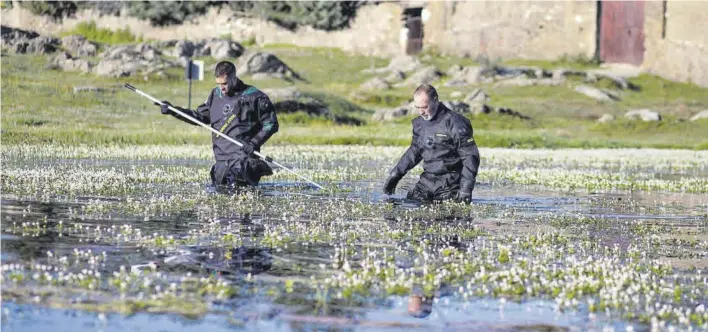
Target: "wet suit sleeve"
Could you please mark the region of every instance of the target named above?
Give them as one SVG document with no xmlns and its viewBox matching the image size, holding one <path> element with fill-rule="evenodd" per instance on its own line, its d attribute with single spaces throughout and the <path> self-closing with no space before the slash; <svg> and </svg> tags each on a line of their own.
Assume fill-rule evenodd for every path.
<svg viewBox="0 0 708 332">
<path fill-rule="evenodd" d="M 415 122 L 413 122 L 413 135 L 410 147 L 406 151 L 392 171 L 396 173 L 400 176 L 404 175 L 418 164 L 422 159 L 422 152 L 418 142 L 418 136 L 419 136 L 417 127 Z"/>
<path fill-rule="evenodd" d="M 257 118 L 261 125 L 261 129 L 251 140 L 251 142 L 255 148 L 258 148 L 268 141 L 268 139 L 279 130 L 279 125 L 276 114 L 274 105 L 266 95 L 257 98 L 256 105 Z"/>
<path fill-rule="evenodd" d="M 196 110 L 191 110 L 189 109 L 177 108 L 181 111 L 192 117 L 205 124 L 210 124 L 210 111 L 209 111 L 214 93 L 213 89 L 204 103 L 198 106 Z M 174 112 L 170 113 L 176 118 L 183 121 L 193 125 L 197 125 L 197 124 L 189 120 Z"/>
<path fill-rule="evenodd" d="M 461 192 L 470 193 L 473 191 L 476 181 L 478 170 L 480 163 L 480 157 L 477 145 L 473 137 L 473 130 L 468 118 L 461 118 L 462 121 L 459 121 L 453 125 L 454 137 L 456 137 L 457 145 L 457 150 L 462 162 L 461 179 L 460 186 Z"/>
</svg>

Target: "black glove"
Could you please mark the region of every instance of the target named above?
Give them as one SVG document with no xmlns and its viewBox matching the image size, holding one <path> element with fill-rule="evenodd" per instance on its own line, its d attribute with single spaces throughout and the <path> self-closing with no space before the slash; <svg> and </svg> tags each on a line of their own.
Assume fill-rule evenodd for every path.
<svg viewBox="0 0 708 332">
<path fill-rule="evenodd" d="M 254 151 L 255 147 L 251 142 L 245 141 L 238 141 L 243 144 L 242 149 L 247 155 L 251 155 Z"/>
<path fill-rule="evenodd" d="M 391 195 L 395 193 L 396 186 L 403 176 L 400 174 L 395 172 L 391 172 L 388 178 L 384 184 L 383 191 L 386 195 Z"/>
<path fill-rule="evenodd" d="M 471 196 L 472 198 L 471 192 L 461 191 L 463 190 L 459 191 L 455 199 L 458 203 L 459 202 L 467 204 L 471 203 Z"/>
<path fill-rule="evenodd" d="M 170 106 L 174 107 L 167 101 L 162 101 L 162 104 L 156 103 L 154 104 L 160 106 L 161 113 L 167 115 L 175 113 L 173 111 L 169 109 Z"/>
</svg>

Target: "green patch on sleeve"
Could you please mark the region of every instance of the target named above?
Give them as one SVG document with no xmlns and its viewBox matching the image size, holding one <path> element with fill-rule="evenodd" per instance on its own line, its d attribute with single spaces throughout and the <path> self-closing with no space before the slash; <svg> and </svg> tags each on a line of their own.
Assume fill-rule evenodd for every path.
<svg viewBox="0 0 708 332">
<path fill-rule="evenodd" d="M 265 122 L 263 126 L 263 130 L 267 131 L 271 131 L 274 125 L 274 123 L 272 122 Z"/>
<path fill-rule="evenodd" d="M 259 91 L 257 88 L 253 87 L 249 87 L 245 92 L 244 90 L 244 95 L 246 95 Z"/>
</svg>

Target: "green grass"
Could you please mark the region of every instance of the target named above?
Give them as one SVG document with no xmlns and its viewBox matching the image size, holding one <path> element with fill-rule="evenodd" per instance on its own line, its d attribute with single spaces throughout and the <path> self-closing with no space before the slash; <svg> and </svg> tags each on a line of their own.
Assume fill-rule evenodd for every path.
<svg viewBox="0 0 708 332">
<path fill-rule="evenodd" d="M 577 55 L 564 55 L 555 60 L 522 60 L 516 59 L 504 61 L 499 61 L 506 65 L 531 66 L 539 67 L 548 70 L 556 68 L 577 69 L 590 69 L 599 68 L 599 63 L 595 58 L 590 58 L 583 54 Z"/>
<path fill-rule="evenodd" d="M 2 142 L 8 144 L 32 143 L 95 144 L 209 144 L 210 136 L 204 129 L 186 124 L 161 114 L 149 101 L 121 87 L 126 82 L 162 100 L 169 100 L 175 105 L 188 106 L 187 85 L 182 78 L 182 68 L 174 68 L 167 71 L 168 79 L 152 79 L 146 82 L 140 77 L 114 79 L 85 74 L 43 70 L 51 56 L 2 56 Z M 479 86 L 491 96 L 490 105 L 509 107 L 532 118 L 526 120 L 495 114 L 471 116 L 477 142 L 482 147 L 558 148 L 565 147 L 642 147 L 708 149 L 707 121 L 690 122 L 685 119 L 708 106 L 708 90 L 691 84 L 671 82 L 651 75 L 642 75 L 630 81 L 642 88 L 638 91 L 623 91 L 622 100 L 614 103 L 600 103 L 574 92 L 572 86 L 581 82 L 570 79 L 567 86 L 503 87 Z M 332 117 L 310 117 L 303 113 L 279 114 L 282 129 L 270 140 L 274 144 L 343 144 L 408 145 L 411 134 L 410 117 L 387 123 L 375 123 L 370 117 L 376 109 L 396 106 L 409 101 L 413 88 L 396 88 L 384 91 L 357 92 L 358 86 L 375 75 L 363 72 L 366 68 L 387 66 L 388 59 L 355 56 L 337 49 L 296 47 L 288 45 L 269 45 L 264 49 L 274 53 L 309 81 L 305 82 L 287 82 L 275 79 L 252 81 L 248 76 L 242 79 L 262 89 L 295 86 L 306 96 L 328 104 Z M 665 119 L 657 123 L 636 122 L 623 119 L 623 113 L 632 108 L 650 108 L 660 112 Z M 204 81 L 194 81 L 192 89 L 192 108 L 197 106 L 214 86 L 208 74 Z M 476 87 L 449 88 L 443 85 L 444 80 L 437 83 L 442 100 L 448 100 L 451 92 L 458 91 L 465 95 Z M 421 57 L 424 63 L 457 63 L 458 59 L 438 57 L 428 54 Z M 101 86 L 106 92 L 73 94 L 73 86 Z M 594 120 L 605 113 L 614 114 L 619 120 L 601 125 Z M 360 126 L 337 125 L 335 119 L 353 118 L 366 124 Z M 203 59 L 207 68 L 216 61 L 209 57 Z M 597 86 L 603 88 L 614 88 L 602 80 Z"/>
<path fill-rule="evenodd" d="M 118 29 L 114 31 L 110 29 L 102 28 L 98 28 L 95 21 L 89 21 L 87 22 L 80 22 L 71 30 L 61 34 L 62 36 L 75 35 L 82 35 L 89 40 L 100 43 L 113 45 L 116 44 L 123 44 L 143 41 L 142 36 L 135 36 L 127 26 L 123 29 Z"/>
</svg>

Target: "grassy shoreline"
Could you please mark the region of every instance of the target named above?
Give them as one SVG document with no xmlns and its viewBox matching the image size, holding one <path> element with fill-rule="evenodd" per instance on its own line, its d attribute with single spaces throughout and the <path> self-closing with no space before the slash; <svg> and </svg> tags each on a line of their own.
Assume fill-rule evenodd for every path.
<svg viewBox="0 0 708 332">
<path fill-rule="evenodd" d="M 161 115 L 151 102 L 121 87 L 126 81 L 161 99 L 167 99 L 178 105 L 187 106 L 187 84 L 182 80 L 180 68 L 169 69 L 168 78 L 145 81 L 142 77 L 112 78 L 43 69 L 52 57 L 4 55 L 2 59 L 2 144 L 58 144 L 63 145 L 86 144 L 106 145 L 185 144 L 209 144 L 211 135 L 204 130 Z M 708 107 L 708 90 L 694 85 L 671 82 L 647 74 L 629 80 L 642 87 L 642 91 L 626 91 L 621 101 L 612 104 L 595 102 L 565 86 L 507 87 L 479 86 L 491 96 L 490 105 L 509 107 L 532 118 L 525 120 L 497 114 L 470 116 L 478 145 L 488 147 L 537 148 L 648 148 L 708 150 L 708 120 L 686 121 L 691 114 Z M 340 125 L 327 118 L 309 117 L 299 113 L 280 114 L 281 129 L 268 144 L 290 144 L 404 146 L 410 143 L 411 116 L 391 122 L 376 122 L 370 117 L 376 109 L 390 107 L 408 100 L 411 88 L 400 88 L 359 94 L 365 98 L 353 98 L 352 93 L 360 84 L 374 75 L 361 72 L 373 64 L 377 67 L 386 66 L 386 59 L 347 55 L 338 50 L 313 48 L 269 47 L 264 50 L 273 52 L 307 78 L 311 83 L 289 83 L 272 79 L 253 81 L 244 76 L 245 81 L 261 88 L 278 88 L 294 86 L 303 92 L 325 101 L 333 114 L 360 119 L 364 124 L 360 126 Z M 647 108 L 658 110 L 663 116 L 662 122 L 647 122 L 625 120 L 622 115 L 626 109 Z M 193 85 L 192 108 L 214 86 L 208 78 Z M 439 87 L 442 100 L 450 100 L 449 95 L 454 91 L 465 94 L 478 86 L 456 88 L 444 87 L 444 79 L 433 84 Z M 471 59 L 453 60 L 433 57 L 425 60 L 443 70 L 453 63 L 467 64 Z M 616 115 L 617 121 L 599 124 L 594 120 L 604 113 Z M 77 86 L 92 86 L 102 88 L 102 92 L 73 92 Z"/>
</svg>

